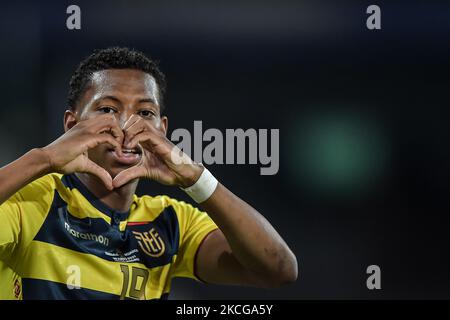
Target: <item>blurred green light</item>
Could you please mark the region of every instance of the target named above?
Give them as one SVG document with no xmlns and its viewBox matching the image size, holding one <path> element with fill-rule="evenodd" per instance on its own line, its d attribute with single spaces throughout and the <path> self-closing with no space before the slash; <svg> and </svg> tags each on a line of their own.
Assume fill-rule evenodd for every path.
<svg viewBox="0 0 450 320">
<path fill-rule="evenodd" d="M 340 115 L 336 114 L 317 114 L 317 115 L 298 120 L 293 126 L 290 147 L 292 151 L 289 163 L 291 171 L 300 183 L 321 192 L 358 192 L 367 188 L 381 175 L 385 164 L 386 148 L 382 133 L 374 122 L 369 119 L 353 114 Z"/>
</svg>

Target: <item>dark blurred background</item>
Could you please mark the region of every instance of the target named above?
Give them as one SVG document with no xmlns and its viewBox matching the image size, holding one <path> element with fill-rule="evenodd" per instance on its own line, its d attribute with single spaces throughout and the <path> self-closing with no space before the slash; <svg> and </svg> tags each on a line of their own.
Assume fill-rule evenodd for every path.
<svg viewBox="0 0 450 320">
<path fill-rule="evenodd" d="M 209 168 L 223 183 L 265 215 L 296 253 L 300 268 L 300 278 L 295 284 L 279 289 L 271 290 L 203 285 L 187 279 L 175 279 L 171 299 L 185 298 L 359 299 L 450 298 L 449 217 L 450 166 L 449 139 L 450 1 L 333 1 L 329 0 L 291 1 L 204 1 L 51 1 L 2 3 L 0 11 L 0 84 L 1 92 L 0 121 L 1 165 L 6 164 L 33 147 L 45 145 L 63 133 L 62 122 L 69 80 L 78 63 L 94 49 L 115 45 L 135 48 L 158 60 L 168 79 L 167 110 L 171 128 L 193 129 L 193 120 L 203 120 L 203 128 L 280 128 L 280 170 L 276 176 L 260 176 L 258 165 L 213 165 Z M 144 181 L 138 193 L 165 194 L 189 201 L 179 190 Z M 382 30 L 371 31 L 366 28 L 366 9 L 371 3 L 381 6 Z M 66 29 L 66 9 L 72 3 L 81 7 L 81 30 Z M 381 290 L 368 290 L 366 269 L 371 263 L 381 267 Z"/>
</svg>

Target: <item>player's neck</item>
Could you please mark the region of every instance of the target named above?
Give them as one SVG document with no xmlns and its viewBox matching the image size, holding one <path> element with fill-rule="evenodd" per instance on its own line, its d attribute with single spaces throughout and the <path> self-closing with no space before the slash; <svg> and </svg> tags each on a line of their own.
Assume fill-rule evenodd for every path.
<svg viewBox="0 0 450 320">
<path fill-rule="evenodd" d="M 106 188 L 101 180 L 95 176 L 85 173 L 76 173 L 76 175 L 80 180 L 88 189 L 94 195 L 105 204 L 109 207 L 113 209 L 118 211 L 125 212 L 129 210 L 133 201 L 133 196 L 135 193 L 137 186 L 138 182 L 137 178 L 136 180 L 121 187 L 115 189 L 111 191 Z"/>
</svg>

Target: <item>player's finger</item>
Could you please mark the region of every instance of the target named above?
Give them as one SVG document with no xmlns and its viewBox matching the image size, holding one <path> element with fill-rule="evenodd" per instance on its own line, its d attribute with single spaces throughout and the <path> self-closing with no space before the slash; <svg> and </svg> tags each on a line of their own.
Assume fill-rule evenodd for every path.
<svg viewBox="0 0 450 320">
<path fill-rule="evenodd" d="M 118 122 L 114 114 L 104 114 L 87 120 L 83 120 L 81 123 L 85 126 L 87 131 L 91 133 L 109 133 L 115 137 L 116 139 L 122 137 L 123 140 L 123 133 L 119 126 Z"/>
<path fill-rule="evenodd" d="M 113 179 L 112 183 L 114 188 L 116 188 L 120 187 L 133 180 L 139 178 L 144 177 L 146 173 L 146 169 L 139 165 L 126 169 L 121 172 Z"/>
<path fill-rule="evenodd" d="M 128 128 L 138 121 L 143 119 L 141 117 L 135 114 L 133 114 L 124 124 L 122 128 L 122 130 L 126 131 Z"/>
<path fill-rule="evenodd" d="M 123 132 L 118 125 L 119 124 L 115 124 L 110 127 L 108 127 L 108 131 L 104 132 L 106 133 L 110 133 L 121 145 L 122 143 L 124 138 L 124 134 Z"/>
<path fill-rule="evenodd" d="M 127 146 L 132 139 L 138 134 L 143 133 L 141 132 L 147 131 L 147 127 L 148 125 L 141 119 L 128 126 L 126 130 L 124 130 L 125 132 L 124 145 Z"/>
<path fill-rule="evenodd" d="M 104 134 L 97 134 L 96 137 L 96 142 L 99 144 L 108 144 L 116 149 L 116 151 L 121 151 L 122 148 L 121 143 L 120 143 L 110 135 Z"/>
<path fill-rule="evenodd" d="M 108 134 L 98 134 L 90 136 L 90 139 L 87 144 L 89 149 L 93 148 L 101 144 L 106 144 L 111 146 L 120 156 L 122 153 L 122 147 L 120 143 L 110 135 Z"/>
<path fill-rule="evenodd" d="M 99 178 L 105 185 L 108 190 L 112 190 L 113 189 L 113 185 L 111 175 L 103 168 L 99 166 L 90 160 L 88 158 L 85 170 L 85 172 L 93 174 Z"/>
<path fill-rule="evenodd" d="M 142 142 L 146 142 L 145 146 L 153 146 L 159 143 L 159 137 L 158 137 L 147 131 L 145 131 L 136 135 L 124 145 L 126 146 L 124 147 L 132 149 L 135 148 L 138 144 Z M 148 150 L 151 151 L 153 150 Z"/>
<path fill-rule="evenodd" d="M 94 130 L 95 131 L 100 130 L 105 127 L 117 121 L 114 115 L 115 114 L 104 114 L 97 116 L 87 119 L 80 121 L 79 123 L 85 126 L 90 129 Z"/>
<path fill-rule="evenodd" d="M 121 128 L 120 127 L 118 122 L 114 115 L 107 114 L 106 116 L 101 118 L 99 122 L 95 125 L 96 130 L 95 133 L 109 133 L 117 140 L 121 143 L 123 142 L 124 134 Z"/>
</svg>

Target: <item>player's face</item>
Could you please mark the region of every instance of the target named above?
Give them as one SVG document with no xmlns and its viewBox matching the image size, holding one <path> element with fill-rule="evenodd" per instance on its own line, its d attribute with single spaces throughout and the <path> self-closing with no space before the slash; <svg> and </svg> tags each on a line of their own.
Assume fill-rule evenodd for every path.
<svg viewBox="0 0 450 320">
<path fill-rule="evenodd" d="M 76 110 L 73 115 L 78 121 L 94 118 L 106 113 L 110 113 L 114 114 L 121 129 L 132 115 L 138 115 L 165 133 L 167 129 L 167 117 L 160 117 L 160 100 L 158 87 L 153 77 L 150 75 L 141 71 L 128 69 L 112 69 L 97 72 L 93 74 L 91 86 L 87 89 Z M 120 172 L 125 169 L 137 164 L 141 159 L 142 154 L 139 147 L 132 150 L 121 150 L 125 153 L 121 158 L 107 145 L 101 145 L 90 150 L 88 154 L 89 158 L 97 164 L 106 169 L 113 178 Z"/>
</svg>

